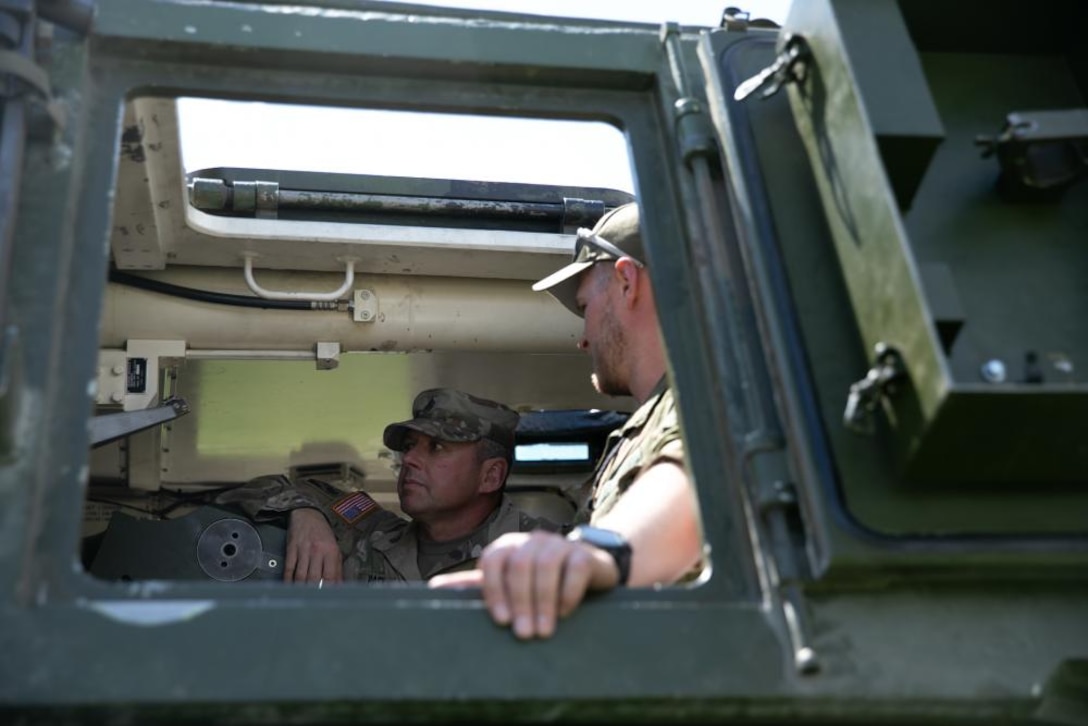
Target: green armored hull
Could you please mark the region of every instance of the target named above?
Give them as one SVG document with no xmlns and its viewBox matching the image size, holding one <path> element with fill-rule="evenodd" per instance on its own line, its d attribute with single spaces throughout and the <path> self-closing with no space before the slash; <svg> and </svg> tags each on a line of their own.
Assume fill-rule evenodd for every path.
<svg viewBox="0 0 1088 726">
<path fill-rule="evenodd" d="M 310 4 L 117 0 L 38 2 L 0 4 L 4 35 L 0 195 L 3 339 L 0 384 L 0 708 L 9 723 L 319 723 L 408 720 L 535 721 L 715 721 L 745 723 L 1088 723 L 1088 3 L 1058 0 L 1033 4 L 872 0 L 797 0 L 782 27 L 725 7 L 721 27 L 659 26 L 332 0 Z M 509 493 L 538 514 L 569 524 L 606 430 L 636 406 L 591 391 L 578 320 L 529 285 L 568 260 L 576 229 L 637 198 L 711 568 L 696 583 L 619 590 L 591 598 L 546 641 L 522 642 L 490 622 L 477 593 L 363 582 L 321 588 L 277 582 L 284 534 L 208 511 L 211 494 L 268 472 L 317 473 L 395 510 L 395 478 L 380 430 L 407 413 L 413 393 L 428 386 L 465 387 L 541 417 L 518 443 L 568 448 L 517 460 Z M 243 102 L 268 112 L 305 105 L 455 118 L 560 121 L 607 129 L 625 155 L 632 188 L 582 181 L 478 179 L 470 166 L 446 177 L 288 168 L 273 160 L 325 129 L 275 142 L 264 168 L 226 162 L 190 169 L 183 157 L 184 99 Z M 549 152 L 575 169 L 597 163 L 561 143 Z M 256 135 L 226 103 L 216 125 Z M 362 121 L 343 149 L 376 139 Z M 424 140 L 401 142 L 406 162 Z"/>
</svg>

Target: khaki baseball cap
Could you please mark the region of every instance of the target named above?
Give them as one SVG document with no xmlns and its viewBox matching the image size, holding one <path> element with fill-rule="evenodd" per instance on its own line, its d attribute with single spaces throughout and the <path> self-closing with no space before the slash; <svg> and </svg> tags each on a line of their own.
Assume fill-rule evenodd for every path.
<svg viewBox="0 0 1088 726">
<path fill-rule="evenodd" d="M 519 413 L 501 403 L 477 397 L 459 390 L 447 388 L 435 388 L 423 391 L 417 395 L 413 403 L 411 420 L 389 424 L 384 430 L 383 439 L 386 446 L 395 451 L 403 451 L 405 435 L 411 430 L 419 432 L 436 439 L 452 442 L 474 442 L 485 438 L 498 442 L 511 451 L 514 447 L 515 433 L 519 420 Z"/>
<path fill-rule="evenodd" d="M 584 316 L 577 304 L 576 297 L 581 273 L 601 261 L 618 259 L 622 257 L 632 258 L 640 267 L 644 266 L 643 249 L 640 230 L 639 209 L 635 201 L 612 209 L 602 216 L 593 229 L 579 228 L 572 262 L 531 286 L 534 291 L 547 291 L 569 310 L 580 317 Z"/>
</svg>

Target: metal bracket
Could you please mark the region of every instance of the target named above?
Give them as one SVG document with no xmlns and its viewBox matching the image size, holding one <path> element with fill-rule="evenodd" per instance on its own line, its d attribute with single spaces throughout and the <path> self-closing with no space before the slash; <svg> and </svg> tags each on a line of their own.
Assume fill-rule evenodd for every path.
<svg viewBox="0 0 1088 726">
<path fill-rule="evenodd" d="M 747 31 L 750 18 L 750 13 L 737 7 L 729 6 L 724 9 L 719 27 L 725 28 L 731 31 L 743 32 Z"/>
<path fill-rule="evenodd" d="M 15 51 L 0 49 L 0 77 L 7 76 L 18 80 L 24 89 L 32 91 L 30 98 L 41 103 L 43 109 L 55 128 L 63 128 L 66 121 L 65 107 L 52 96 L 49 76 L 45 69 L 38 65 L 34 61 Z M 23 93 L 14 93 L 12 97 L 20 97 Z M 0 93 L 0 98 L 9 94 Z"/>
<path fill-rule="evenodd" d="M 812 59 L 812 53 L 806 40 L 798 35 L 789 35 L 786 40 L 784 47 L 771 64 L 753 76 L 738 85 L 733 94 L 734 101 L 743 101 L 758 90 L 763 89 L 760 97 L 765 99 L 774 95 L 785 85 L 792 82 L 800 82 L 804 80 L 808 65 Z"/>
<path fill-rule="evenodd" d="M 665 22 L 660 29 L 659 38 L 666 52 L 679 98 L 674 103 L 673 113 L 676 125 L 678 149 L 685 164 L 690 166 L 695 159 L 710 159 L 717 155 L 717 148 L 713 128 L 701 102 L 690 93 L 690 86 L 684 64 L 683 52 L 680 43 L 680 28 L 676 22 Z"/>
<path fill-rule="evenodd" d="M 719 26 L 727 30 L 737 32 L 746 32 L 751 28 L 760 28 L 777 29 L 781 27 L 777 22 L 764 18 L 752 18 L 750 13 L 734 6 L 724 8 Z"/>
<path fill-rule="evenodd" d="M 378 298 L 376 294 L 373 290 L 365 289 L 358 289 L 354 291 L 353 320 L 356 322 L 363 322 L 372 323 L 377 319 L 378 313 Z"/>
<path fill-rule="evenodd" d="M 1004 130 L 997 136 L 977 136 L 975 143 L 983 149 L 981 157 L 986 158 L 996 154 L 1001 168 L 999 186 L 1002 192 L 1015 199 L 1057 199 L 1067 189 L 1081 179 L 1088 176 L 1088 108 L 1054 111 L 1016 112 L 1007 114 Z"/>
<path fill-rule="evenodd" d="M 100 446 L 126 436 L 169 422 L 190 411 L 190 407 L 184 399 L 177 397 L 168 398 L 161 406 L 141 410 L 102 415 L 92 418 L 89 425 L 91 444 L 92 448 Z"/>
<path fill-rule="evenodd" d="M 316 368 L 319 370 L 330 370 L 338 367 L 341 350 L 340 342 L 317 342 L 315 346 L 315 354 Z"/>
<path fill-rule="evenodd" d="M 848 429 L 868 436 L 874 432 L 872 413 L 883 398 L 895 393 L 896 382 L 904 376 L 906 371 L 901 356 L 895 348 L 879 342 L 875 347 L 875 360 L 865 377 L 851 384 L 843 417 L 844 424 Z"/>
</svg>

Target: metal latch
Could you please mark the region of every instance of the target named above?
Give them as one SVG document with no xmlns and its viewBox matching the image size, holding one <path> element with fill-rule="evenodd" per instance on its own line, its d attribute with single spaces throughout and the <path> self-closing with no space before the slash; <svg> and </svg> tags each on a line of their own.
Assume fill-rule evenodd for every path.
<svg viewBox="0 0 1088 726">
<path fill-rule="evenodd" d="M 1034 199 L 1043 198 L 1056 199 L 1069 187 L 1088 174 L 1088 109 L 1061 110 L 1008 113 L 1003 131 L 997 136 L 977 136 L 975 143 L 983 149 L 982 157 L 987 158 L 996 154 L 1002 171 L 999 183 L 1001 191 L 1015 198 Z"/>
<path fill-rule="evenodd" d="M 865 377 L 851 384 L 843 418 L 844 425 L 849 429 L 858 433 L 869 435 L 874 431 L 872 413 L 884 397 L 895 393 L 895 383 L 905 375 L 905 367 L 901 356 L 896 349 L 884 343 L 877 343 L 875 347 L 875 360 Z"/>
<path fill-rule="evenodd" d="M 742 101 L 758 90 L 763 89 L 760 97 L 764 99 L 774 95 L 785 85 L 791 82 L 799 82 L 804 80 L 808 64 L 812 57 L 808 43 L 800 35 L 789 35 L 786 40 L 783 49 L 770 65 L 737 86 L 733 96 L 735 101 Z"/>
</svg>

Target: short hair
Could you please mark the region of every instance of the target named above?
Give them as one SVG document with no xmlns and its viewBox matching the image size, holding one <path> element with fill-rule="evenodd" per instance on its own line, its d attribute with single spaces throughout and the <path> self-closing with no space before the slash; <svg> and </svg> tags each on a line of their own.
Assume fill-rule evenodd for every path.
<svg viewBox="0 0 1088 726">
<path fill-rule="evenodd" d="M 477 451 L 477 462 L 482 463 L 488 459 L 495 458 L 500 458 L 505 460 L 507 464 L 507 469 L 506 476 L 508 477 L 513 465 L 513 449 L 491 439 L 482 439 L 478 442 Z M 504 478 L 504 487 L 505 485 L 505 476 Z"/>
</svg>

